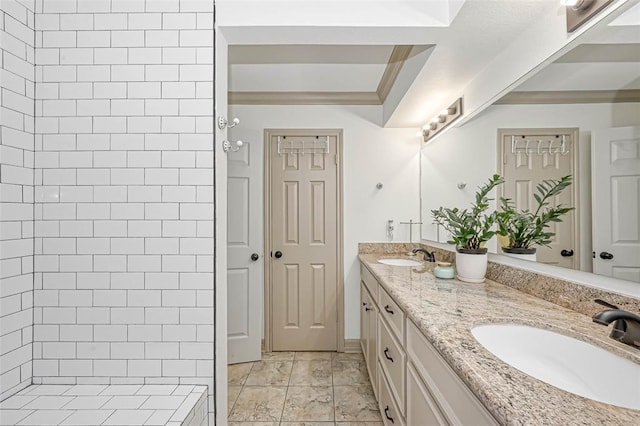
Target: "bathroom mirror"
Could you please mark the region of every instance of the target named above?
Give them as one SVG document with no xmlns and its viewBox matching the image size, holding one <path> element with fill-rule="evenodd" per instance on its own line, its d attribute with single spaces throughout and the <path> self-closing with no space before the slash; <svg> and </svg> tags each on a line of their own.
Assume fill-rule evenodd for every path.
<svg viewBox="0 0 640 426">
<path fill-rule="evenodd" d="M 574 163 L 575 211 L 569 215 L 576 225 L 560 223 L 555 230 L 561 235 L 573 226 L 575 230 L 575 247 L 559 247 L 567 254 L 572 250 L 575 257 L 572 268 L 584 272 L 592 272 L 632 282 L 640 282 L 640 140 L 640 5 L 636 5 L 610 24 L 600 23 L 581 36 L 580 43 L 565 52 L 557 59 L 463 125 L 452 128 L 421 146 L 421 190 L 422 240 L 426 243 L 446 243 L 448 236 L 433 223 L 430 211 L 441 206 L 465 208 L 470 205 L 476 190 L 494 173 L 502 170 L 501 164 L 512 152 L 499 153 L 499 132 L 503 131 L 502 138 L 509 137 L 511 128 L 527 134 L 566 132 L 576 139 L 563 158 Z M 607 177 L 610 155 L 636 171 L 621 179 Z M 543 157 L 539 162 L 553 168 L 557 156 L 535 149 L 539 137 L 532 139 L 530 156 Z M 489 252 L 499 254 L 494 259 L 501 259 L 499 245 L 494 237 L 488 244 Z M 618 194 L 628 190 L 619 210 L 612 208 Z M 619 259 L 627 257 L 619 268 L 608 258 L 610 254 Z M 520 155 L 519 161 L 527 161 L 527 156 Z M 557 275 L 567 275 L 558 268 Z M 610 246 L 602 242 L 609 238 Z M 609 216 L 603 215 L 602 210 L 607 210 Z"/>
</svg>

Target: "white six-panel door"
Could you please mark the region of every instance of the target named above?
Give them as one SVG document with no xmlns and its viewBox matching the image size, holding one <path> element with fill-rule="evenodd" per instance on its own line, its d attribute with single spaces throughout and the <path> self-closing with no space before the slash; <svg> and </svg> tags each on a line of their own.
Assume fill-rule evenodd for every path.
<svg viewBox="0 0 640 426">
<path fill-rule="evenodd" d="M 270 137 L 269 145 L 271 160 L 270 180 L 271 206 L 271 290 L 272 338 L 273 350 L 332 351 L 337 349 L 338 329 L 338 267 L 339 219 L 338 160 L 335 154 L 338 146 L 337 136 L 329 136 L 329 154 L 314 154 L 278 153 L 278 135 Z M 312 144 L 316 136 L 303 134 L 297 135 L 288 134 L 287 139 Z"/>
<path fill-rule="evenodd" d="M 263 284 L 262 221 L 262 169 L 260 165 L 262 151 L 258 145 L 261 141 L 244 141 L 242 148 L 236 152 L 228 152 L 227 214 L 228 254 L 228 360 L 229 364 L 253 361 L 261 359 L 261 347 L 263 316 Z M 234 131 L 228 131 L 233 137 Z"/>
<path fill-rule="evenodd" d="M 597 274 L 605 275 L 632 281 L 640 282 L 640 126 L 612 128 L 592 133 L 593 244 L 594 256 L 593 270 Z"/>
</svg>

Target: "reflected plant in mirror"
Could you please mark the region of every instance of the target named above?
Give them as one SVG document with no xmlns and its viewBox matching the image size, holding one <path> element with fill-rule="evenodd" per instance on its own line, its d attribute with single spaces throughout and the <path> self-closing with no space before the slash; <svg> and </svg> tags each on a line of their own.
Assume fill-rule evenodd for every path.
<svg viewBox="0 0 640 426">
<path fill-rule="evenodd" d="M 572 175 L 567 175 L 558 180 L 548 179 L 537 185 L 536 191 L 533 195 L 537 205 L 534 211 L 528 209 L 518 210 L 513 200 L 502 197 L 500 201 L 501 209 L 496 213 L 497 223 L 499 228 L 498 237 L 504 253 L 514 255 L 534 256 L 524 258 L 528 260 L 535 260 L 536 246 L 549 246 L 555 233 L 549 230 L 550 224 L 554 222 L 562 222 L 561 217 L 575 208 L 559 205 L 551 207 L 551 201 L 555 198 L 565 189 L 572 184 Z"/>
<path fill-rule="evenodd" d="M 598 288 L 640 297 L 640 206 L 638 194 L 640 179 L 640 82 L 638 71 L 640 64 L 640 25 L 637 2 L 613 2 L 615 10 L 574 37 L 518 81 L 503 81 L 504 90 L 495 90 L 493 104 L 486 104 L 422 146 L 421 167 L 422 242 L 444 250 L 449 239 L 438 225 L 431 224 L 431 211 L 442 205 L 464 205 L 472 201 L 470 193 L 454 185 L 459 182 L 472 182 L 472 187 L 480 185 L 487 176 L 498 173 L 505 178 L 495 207 L 500 210 L 500 196 L 513 199 L 518 209 L 535 211 L 537 204 L 533 194 L 541 181 L 572 175 L 572 184 L 562 191 L 555 202 L 574 209 L 560 217 L 561 222 L 551 222 L 544 232 L 554 232 L 550 246 L 535 243 L 537 262 L 522 262 L 506 255 L 500 248 L 500 237 L 486 243 L 492 261 Z M 528 152 L 526 142 L 512 148 L 511 135 L 531 135 Z M 564 153 L 561 146 L 554 135 L 567 134 Z M 467 113 L 472 110 L 471 100 L 466 96 Z M 554 137 L 554 143 L 545 144 L 546 137 Z M 523 50 L 523 58 L 531 55 Z"/>
</svg>

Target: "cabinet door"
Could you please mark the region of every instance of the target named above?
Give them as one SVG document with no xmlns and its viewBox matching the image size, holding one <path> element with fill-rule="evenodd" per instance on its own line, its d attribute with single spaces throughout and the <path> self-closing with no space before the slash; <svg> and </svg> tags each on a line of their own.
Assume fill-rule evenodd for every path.
<svg viewBox="0 0 640 426">
<path fill-rule="evenodd" d="M 368 348 L 367 348 L 369 363 L 369 373 L 370 379 L 376 398 L 379 396 L 377 394 L 378 390 L 378 377 L 376 364 L 377 348 L 378 341 L 377 337 L 378 321 L 378 308 L 374 303 L 370 303 L 371 310 L 368 313 Z"/>
<path fill-rule="evenodd" d="M 418 425 L 420 424 L 433 426 L 438 425 L 447 425 L 445 418 L 440 412 L 438 407 L 431 395 L 417 374 L 411 363 L 407 363 L 407 404 L 406 419 L 408 425 Z"/>
<path fill-rule="evenodd" d="M 369 321 L 370 317 L 369 312 L 371 302 L 366 288 L 364 282 L 361 281 L 360 289 L 361 291 L 361 305 L 360 328 L 360 337 L 361 347 L 365 360 L 368 365 L 369 361 L 368 352 L 369 344 L 369 329 L 370 331 Z"/>
</svg>

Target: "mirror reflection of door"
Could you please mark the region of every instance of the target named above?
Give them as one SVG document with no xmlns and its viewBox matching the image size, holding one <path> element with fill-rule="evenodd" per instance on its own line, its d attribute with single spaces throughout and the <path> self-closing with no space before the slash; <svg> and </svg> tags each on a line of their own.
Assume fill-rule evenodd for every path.
<svg viewBox="0 0 640 426">
<path fill-rule="evenodd" d="M 605 129 L 592 133 L 592 181 L 593 199 L 598 201 L 593 203 L 593 248 L 594 252 L 593 269 L 595 273 L 640 283 L 640 126 L 633 126 Z"/>
<path fill-rule="evenodd" d="M 574 128 L 566 129 L 499 129 L 498 134 L 500 159 L 499 173 L 504 176 L 505 182 L 499 189 L 499 196 L 512 199 L 517 209 L 535 211 L 537 204 L 534 198 L 536 186 L 544 180 L 552 179 L 557 180 L 566 175 L 574 176 L 573 186 L 560 193 L 551 203 L 558 205 L 577 207 L 576 190 L 577 137 L 578 131 Z M 578 257 L 579 243 L 575 220 L 576 215 L 574 210 L 561 217 L 563 221 L 550 224 L 549 231 L 555 233 L 549 246 L 536 246 L 537 262 L 574 269 L 578 269 Z"/>
</svg>

